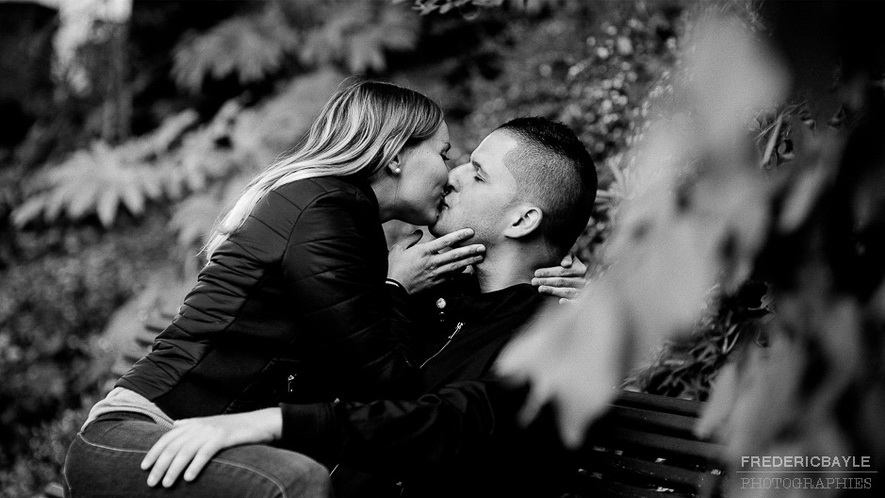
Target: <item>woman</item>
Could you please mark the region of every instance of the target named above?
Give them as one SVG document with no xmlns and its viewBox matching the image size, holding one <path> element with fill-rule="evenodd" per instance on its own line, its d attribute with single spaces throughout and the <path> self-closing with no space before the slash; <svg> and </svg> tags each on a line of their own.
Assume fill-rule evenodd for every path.
<svg viewBox="0 0 885 498">
<path fill-rule="evenodd" d="M 282 402 L 346 399 L 371 399 L 396 393 L 411 376 L 404 321 L 391 316 L 391 301 L 405 298 L 403 285 L 386 286 L 387 248 L 381 223 L 395 218 L 418 226 L 434 223 L 447 178 L 448 131 L 440 107 L 419 93 L 387 83 L 361 82 L 340 90 L 325 105 L 300 148 L 256 177 L 217 227 L 207 247 L 209 260 L 172 323 L 159 336 L 153 350 L 118 381 L 113 391 L 93 408 L 83 429 L 72 444 L 66 463 L 66 476 L 72 497 L 92 495 L 152 496 L 139 466 L 148 449 L 179 419 L 233 413 L 239 416 L 224 418 L 238 427 L 251 427 L 249 417 L 267 415 L 266 409 Z M 305 456 L 268 445 L 251 444 L 227 449 L 215 456 L 196 482 L 179 483 L 167 491 L 194 496 L 321 496 L 327 492 L 327 471 Z M 426 259 L 428 267 L 445 266 L 454 272 L 478 260 L 483 247 L 472 244 Z M 436 240 L 430 250 L 445 249 L 472 236 L 467 229 Z M 283 409 L 278 431 L 298 425 Z M 272 441 L 280 434 L 250 435 L 244 441 Z M 150 474 L 148 485 L 159 485 Z"/>
</svg>

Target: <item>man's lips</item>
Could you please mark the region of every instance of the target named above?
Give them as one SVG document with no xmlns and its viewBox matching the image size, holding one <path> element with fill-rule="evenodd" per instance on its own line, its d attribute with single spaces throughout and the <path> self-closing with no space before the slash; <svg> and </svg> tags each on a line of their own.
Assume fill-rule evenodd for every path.
<svg viewBox="0 0 885 498">
<path fill-rule="evenodd" d="M 440 199 L 439 208 L 441 210 L 449 207 L 449 204 L 445 201 L 447 201 L 448 197 L 455 189 L 450 185 L 446 185 L 444 188 Z"/>
</svg>

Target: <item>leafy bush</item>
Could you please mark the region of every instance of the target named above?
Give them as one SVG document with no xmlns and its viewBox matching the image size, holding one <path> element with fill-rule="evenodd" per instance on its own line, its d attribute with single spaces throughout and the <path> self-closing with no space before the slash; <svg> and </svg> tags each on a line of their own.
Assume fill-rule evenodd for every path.
<svg viewBox="0 0 885 498">
<path fill-rule="evenodd" d="M 313 69 L 338 65 L 354 74 L 386 70 L 386 54 L 391 51 L 406 51 L 414 48 L 418 40 L 420 21 L 406 10 L 385 0 L 326 0 L 306 2 L 279 1 L 263 3 L 253 12 L 233 17 L 219 24 L 206 32 L 188 37 L 176 46 L 173 73 L 179 85 L 193 92 L 199 91 L 208 76 L 217 80 L 236 74 L 241 84 L 260 81 L 278 73 L 282 67 L 299 64 Z"/>
<path fill-rule="evenodd" d="M 734 294 L 724 294 L 715 290 L 711 293 L 712 301 L 708 306 L 713 311 L 704 315 L 691 332 L 664 340 L 664 345 L 643 367 L 630 373 L 622 385 L 625 389 L 674 397 L 706 401 L 710 396 L 713 384 L 721 369 L 732 356 L 732 352 L 744 350 L 749 343 L 764 343 L 762 328 L 763 321 L 772 317 L 773 309 L 767 286 L 764 282 L 749 280 Z"/>
<path fill-rule="evenodd" d="M 214 122 L 187 133 L 195 124 L 197 117 L 193 111 L 185 111 L 165 121 L 162 127 L 147 136 L 125 142 L 119 146 L 111 147 L 101 142 L 95 142 L 89 150 L 77 151 L 59 165 L 49 167 L 28 182 L 29 192 L 24 203 L 13 212 L 13 221 L 19 228 L 37 220 L 52 224 L 63 218 L 77 222 L 90 215 L 96 215 L 104 227 L 111 227 L 122 206 L 133 216 L 142 216 L 148 203 L 179 199 L 187 193 L 203 189 L 213 180 L 228 174 L 233 165 L 232 159 L 218 143 L 226 132 L 224 123 L 229 117 L 221 111 Z"/>
<path fill-rule="evenodd" d="M 413 0 L 413 7 L 423 15 L 434 13 L 445 14 L 451 11 L 454 11 L 466 16 L 474 15 L 481 9 L 504 6 L 505 0 Z M 506 5 L 523 9 L 532 12 L 539 10 L 548 5 L 556 5 L 560 3 L 560 0 L 506 0 Z M 408 0 L 393 0 L 394 3 L 400 3 Z"/>
<path fill-rule="evenodd" d="M 196 92 L 202 87 L 204 78 L 209 77 L 220 80 L 232 74 L 237 76 L 241 85 L 260 81 L 280 69 L 286 55 L 295 48 L 296 33 L 286 24 L 284 19 L 276 9 L 270 8 L 257 15 L 234 17 L 219 24 L 204 34 L 192 36 L 181 42 L 175 50 L 173 72 L 174 78 L 180 87 Z"/>
<path fill-rule="evenodd" d="M 507 30 L 505 43 L 513 43 L 513 48 L 502 54 L 502 77 L 486 81 L 478 78 L 470 89 L 478 106 L 465 120 L 474 135 L 480 135 L 505 121 L 519 116 L 538 115 L 561 121 L 576 130 L 600 166 L 609 161 L 617 162 L 636 126 L 642 124 L 648 95 L 652 88 L 672 67 L 675 61 L 677 26 L 681 9 L 676 2 L 660 2 L 638 7 L 615 5 L 605 15 L 581 5 L 560 9 L 539 22 L 530 17 L 512 24 Z M 609 176 L 603 167 L 602 174 Z"/>
<path fill-rule="evenodd" d="M 90 406 L 99 400 L 96 395 L 84 395 L 82 407 L 65 409 L 59 416 L 38 426 L 29 428 L 26 448 L 23 453 L 28 457 L 18 459 L 7 469 L 0 470 L 0 498 L 17 498 L 32 497 L 49 483 L 62 483 L 62 477 L 60 473 L 68 447 L 87 417 Z"/>
<path fill-rule="evenodd" d="M 48 171 L 40 179 L 45 192 L 31 198 L 15 211 L 14 222 L 21 227 L 40 217 L 46 222 L 53 223 L 63 215 L 76 222 L 89 214 L 96 214 L 104 226 L 110 226 L 116 217 L 119 205 L 125 206 L 131 214 L 137 216 L 143 214 L 146 201 L 157 200 L 164 194 L 159 175 L 147 168 L 126 164 L 131 160 L 137 160 L 129 146 L 113 149 L 98 141 L 89 150 L 76 152 L 63 164 Z"/>
<path fill-rule="evenodd" d="M 419 20 L 404 9 L 392 6 L 384 0 L 371 0 L 366 2 L 330 2 L 319 11 L 319 16 L 329 20 L 309 31 L 305 37 L 299 56 L 302 62 L 314 65 L 340 64 L 353 74 L 379 72 L 386 69 L 386 56 L 387 52 L 406 51 L 415 47 L 418 39 Z"/>
<path fill-rule="evenodd" d="M 32 440 L 43 425 L 72 409 L 80 406 L 81 398 L 104 388 L 113 358 L 106 354 L 109 345 L 101 343 L 98 335 L 115 309 L 142 288 L 157 268 L 169 265 L 167 249 L 172 238 L 165 230 L 161 221 L 155 219 L 149 224 L 150 230 L 128 228 L 112 234 L 102 234 L 95 228 L 49 230 L 39 235 L 21 235 L 23 259 L 0 273 L 4 285 L 0 289 L 0 375 L 4 380 L 0 388 L 0 469 L 14 464 L 25 465 L 33 458 Z M 15 479 L 5 475 L 0 481 Z"/>
</svg>

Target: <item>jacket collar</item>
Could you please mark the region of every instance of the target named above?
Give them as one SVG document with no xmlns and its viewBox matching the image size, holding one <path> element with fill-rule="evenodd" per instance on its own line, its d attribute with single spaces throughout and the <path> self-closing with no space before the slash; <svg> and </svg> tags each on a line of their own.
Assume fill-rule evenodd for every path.
<svg viewBox="0 0 885 498">
<path fill-rule="evenodd" d="M 487 323 L 493 321 L 503 320 L 515 315 L 529 317 L 547 299 L 539 293 L 535 287 L 526 282 L 495 291 L 486 293 L 471 292 L 460 294 L 452 299 L 451 311 L 453 318 L 468 323 Z"/>
<path fill-rule="evenodd" d="M 359 175 L 340 176 L 339 178 L 354 186 L 362 193 L 377 207 L 380 206 L 374 191 L 371 187 L 370 183 Z"/>
</svg>

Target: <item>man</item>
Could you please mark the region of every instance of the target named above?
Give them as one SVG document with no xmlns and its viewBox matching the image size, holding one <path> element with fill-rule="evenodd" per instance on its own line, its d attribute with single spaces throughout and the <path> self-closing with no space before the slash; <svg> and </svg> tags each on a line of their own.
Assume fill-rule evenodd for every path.
<svg viewBox="0 0 885 498">
<path fill-rule="evenodd" d="M 369 403 L 322 403 L 292 407 L 302 422 L 297 433 L 283 433 L 283 445 L 340 467 L 332 473 L 338 496 L 369 493 L 352 469 L 371 472 L 401 483 L 405 496 L 515 496 L 534 496 L 555 490 L 549 479 L 559 463 L 544 457 L 559 449 L 554 431 L 522 430 L 515 421 L 522 393 L 509 389 L 490 374 L 491 366 L 506 342 L 546 301 L 531 285 L 535 268 L 556 266 L 588 223 L 597 184 L 595 168 L 585 148 L 566 126 L 541 118 L 521 118 L 508 122 L 491 133 L 474 151 L 469 162 L 453 169 L 438 221 L 430 230 L 436 236 L 467 225 L 476 231 L 472 242 L 486 245 L 485 258 L 475 269 L 478 292 L 457 292 L 458 284 L 418 303 L 414 319 L 420 324 L 422 352 L 421 383 L 425 394 L 415 401 L 385 400 Z"/>
</svg>

